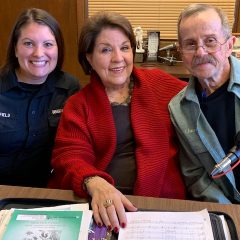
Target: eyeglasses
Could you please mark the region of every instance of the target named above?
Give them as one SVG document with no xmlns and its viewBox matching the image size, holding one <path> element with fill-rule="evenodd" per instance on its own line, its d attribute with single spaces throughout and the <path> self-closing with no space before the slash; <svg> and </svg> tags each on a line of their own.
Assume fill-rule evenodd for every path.
<svg viewBox="0 0 240 240">
<path fill-rule="evenodd" d="M 199 49 L 197 48 L 202 47 L 205 51 L 209 53 L 213 53 L 218 51 L 220 50 L 222 45 L 223 45 L 227 42 L 229 38 L 226 39 L 224 43 L 221 43 L 214 38 L 208 38 L 204 40 L 204 44 L 202 45 L 198 45 L 194 42 L 193 41 L 189 41 L 183 42 L 181 46 L 180 47 L 180 51 L 184 53 L 194 53 Z"/>
</svg>

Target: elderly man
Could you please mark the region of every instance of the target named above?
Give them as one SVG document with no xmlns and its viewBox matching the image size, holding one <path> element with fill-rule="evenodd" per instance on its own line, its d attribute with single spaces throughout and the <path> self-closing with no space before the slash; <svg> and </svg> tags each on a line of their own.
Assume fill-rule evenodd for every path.
<svg viewBox="0 0 240 240">
<path fill-rule="evenodd" d="M 236 134 L 240 129 L 240 61 L 231 55 L 236 38 L 232 36 L 226 15 L 218 8 L 213 6 L 202 4 L 194 4 L 187 7 L 181 14 L 179 18 L 178 27 L 179 49 L 181 53 L 183 62 L 192 75 L 186 88 L 173 98 L 169 105 L 170 114 L 181 144 L 181 151 L 180 155 L 181 167 L 190 196 L 195 199 L 223 203 L 240 203 L 240 167 L 237 167 L 232 171 L 218 179 L 213 179 L 211 173 L 215 165 L 220 162 L 234 145 L 234 138 Z"/>
</svg>

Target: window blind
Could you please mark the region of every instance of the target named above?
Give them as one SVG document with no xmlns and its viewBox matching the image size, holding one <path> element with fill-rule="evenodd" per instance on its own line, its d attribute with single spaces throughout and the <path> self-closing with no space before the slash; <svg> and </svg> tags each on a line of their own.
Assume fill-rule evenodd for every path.
<svg viewBox="0 0 240 240">
<path fill-rule="evenodd" d="M 177 39 L 177 23 L 178 17 L 180 13 L 185 7 L 191 3 L 199 3 L 199 1 L 177 0 L 114 0 L 88 0 L 88 16 L 91 16 L 97 12 L 102 10 L 109 11 L 115 11 L 127 17 L 130 21 L 133 27 L 141 26 L 146 38 L 147 31 L 151 30 L 156 31 L 160 31 L 160 39 Z M 215 0 L 209 1 L 205 0 L 201 0 L 201 3 L 207 3 L 221 7 L 228 16 L 231 27 L 233 27 L 234 21 L 235 4 L 235 0 L 225 0 L 219 1 Z"/>
</svg>

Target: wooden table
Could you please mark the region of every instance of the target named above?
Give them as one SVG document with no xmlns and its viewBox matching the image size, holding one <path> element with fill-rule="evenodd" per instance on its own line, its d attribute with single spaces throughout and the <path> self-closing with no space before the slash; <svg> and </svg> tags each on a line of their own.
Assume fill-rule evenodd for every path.
<svg viewBox="0 0 240 240">
<path fill-rule="evenodd" d="M 184 200 L 165 199 L 159 198 L 143 197 L 135 196 L 127 196 L 138 208 L 145 209 L 153 210 L 176 211 L 197 211 L 206 208 L 210 211 L 218 211 L 226 213 L 232 218 L 236 226 L 238 233 L 240 239 L 240 205 L 232 204 L 226 204 L 226 205 L 214 203 L 207 202 L 203 202 Z M 47 189 L 39 188 L 32 188 L 24 187 L 10 186 L 0 185 L 0 199 L 7 198 L 33 198 L 56 199 L 63 200 L 78 201 L 83 202 L 88 200 L 82 199 L 78 197 L 70 190 Z"/>
</svg>

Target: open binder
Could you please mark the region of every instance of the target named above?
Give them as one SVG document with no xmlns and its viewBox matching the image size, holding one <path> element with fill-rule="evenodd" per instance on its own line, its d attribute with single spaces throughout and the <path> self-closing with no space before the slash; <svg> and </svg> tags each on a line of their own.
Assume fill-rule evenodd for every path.
<svg viewBox="0 0 240 240">
<path fill-rule="evenodd" d="M 16 208 L 20 208 L 24 209 L 42 207 L 47 207 L 60 205 L 69 204 L 73 204 L 77 202 L 72 201 L 61 200 L 49 199 L 43 199 L 23 198 L 8 198 L 0 200 L 0 210 L 5 209 Z M 226 239 L 224 233 L 222 221 L 219 216 L 221 215 L 224 216 L 225 221 L 228 227 L 231 239 L 232 240 L 237 240 L 239 239 L 237 234 L 236 227 L 232 219 L 228 214 L 221 212 L 209 212 L 214 238 L 216 240 L 224 240 Z M 117 234 L 113 234 L 112 236 L 112 240 L 116 240 L 118 239 L 118 235 Z M 143 210 L 143 209 L 139 211 L 144 211 L 148 212 L 152 210 Z"/>
<path fill-rule="evenodd" d="M 224 235 L 223 227 L 222 222 L 219 217 L 219 215 L 223 215 L 227 224 L 231 238 L 231 240 L 237 240 L 239 239 L 237 234 L 236 227 L 232 219 L 228 214 L 221 212 L 211 212 L 209 213 L 213 231 L 214 239 L 220 240 L 224 240 L 226 239 Z"/>
</svg>

